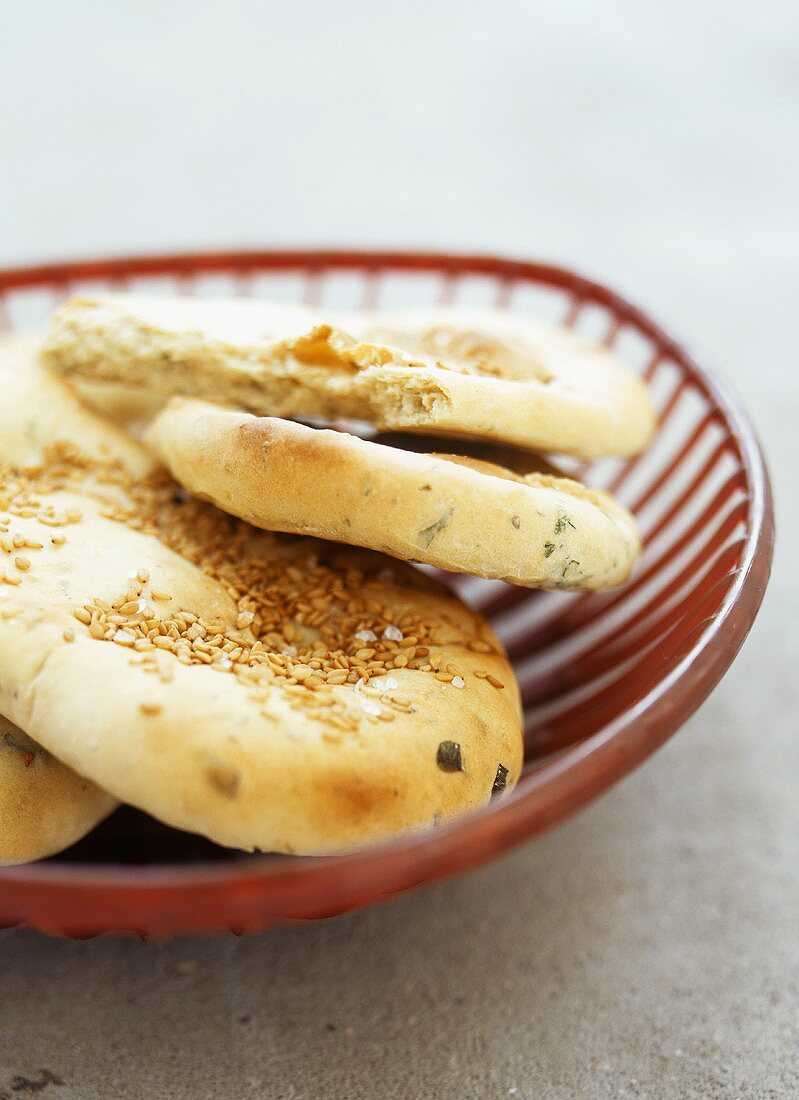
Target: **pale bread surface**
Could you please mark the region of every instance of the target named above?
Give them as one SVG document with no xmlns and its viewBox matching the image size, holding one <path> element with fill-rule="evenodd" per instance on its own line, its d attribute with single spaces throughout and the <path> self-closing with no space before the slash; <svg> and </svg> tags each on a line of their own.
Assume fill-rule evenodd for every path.
<svg viewBox="0 0 799 1100">
<path fill-rule="evenodd" d="M 493 790 L 514 785 L 522 766 L 519 695 L 514 675 L 486 623 L 448 592 L 410 568 L 380 556 L 307 539 L 276 537 L 247 527 L 209 506 L 187 500 L 173 485 L 145 474 L 152 464 L 144 450 L 82 407 L 66 387 L 23 356 L 4 350 L 0 359 L 0 381 L 11 398 L 1 407 L 0 434 L 15 441 L 22 461 L 35 461 L 37 448 L 63 439 L 62 426 L 79 430 L 81 453 L 96 456 L 92 463 L 58 447 L 41 474 L 28 472 L 27 497 L 11 494 L 12 530 L 44 545 L 26 552 L 31 562 L 7 597 L 8 618 L 0 618 L 0 710 L 60 759 L 116 796 L 171 824 L 234 847 L 309 853 L 341 850 L 441 820 L 490 800 Z M 413 659 L 435 672 L 397 666 L 377 686 L 347 683 L 316 690 L 302 686 L 316 653 L 309 647 L 318 630 L 307 625 L 314 615 L 334 633 L 339 622 L 372 622 L 377 636 L 373 643 L 341 636 L 342 651 L 357 669 L 377 655 L 403 657 L 395 623 L 430 623 L 431 646 Z M 255 645 L 254 624 L 237 626 L 259 582 L 266 599 L 291 600 L 294 654 L 284 637 L 274 657 L 298 672 L 296 677 L 236 675 L 232 661 Z M 181 611 L 209 622 L 233 647 L 216 668 L 199 660 L 201 639 L 139 653 L 130 640 L 142 622 L 187 625 Z M 180 528 L 196 550 L 206 536 L 214 544 L 200 567 L 121 515 L 121 509 L 154 492 L 163 539 Z M 338 591 L 321 613 L 303 602 L 305 593 Z M 93 607 L 92 624 L 105 625 L 112 641 L 91 636 L 90 627 L 74 617 Z M 64 527 L 43 525 L 43 516 L 64 518 Z M 439 747 L 457 743 L 458 768 L 451 766 L 453 749 Z M 110 623 L 98 600 L 110 608 L 117 622 Z"/>
<path fill-rule="evenodd" d="M 142 388 L 75 377 L 70 379 L 70 384 L 83 403 L 103 417 L 124 428 L 129 433 L 138 439 L 148 423 L 164 405 L 166 399 L 158 394 L 154 394 Z"/>
<path fill-rule="evenodd" d="M 82 837 L 113 809 L 117 800 L 55 759 L 12 723 L 0 715 L 0 864 L 12 864 L 43 858 L 64 849 Z M 30 336 L 0 341 L 0 391 L 5 395 L 0 404 L 0 464 L 26 465 L 40 460 L 43 445 L 56 437 L 83 441 L 88 451 L 98 454 L 110 454 L 111 441 L 134 460 L 138 455 L 114 429 L 108 430 L 75 401 L 66 383 L 54 378 L 42 385 L 38 368 L 32 365 L 41 338 Z M 15 604 L 15 586 L 0 582 L 0 616 Z M 13 555 L 0 550 L 0 575 L 14 574 Z"/>
<path fill-rule="evenodd" d="M 43 352 L 49 364 L 64 374 L 146 388 L 152 393 L 198 397 L 269 416 L 367 419 L 381 428 L 509 443 L 522 448 L 587 456 L 635 454 L 645 446 L 654 430 L 654 415 L 646 388 L 612 353 L 569 332 L 502 311 L 444 309 L 337 314 L 296 305 L 278 305 L 248 300 L 214 301 L 109 295 L 73 299 L 53 316 Z"/>
<path fill-rule="evenodd" d="M 173 398 L 155 418 L 144 437 L 152 450 L 186 489 L 260 528 L 276 531 L 302 533 L 381 551 L 396 557 L 530 587 L 600 589 L 619 584 L 628 577 L 640 550 L 634 519 L 607 494 L 591 491 L 574 481 L 534 472 L 523 477 L 503 467 L 471 457 L 419 454 L 338 431 L 321 430 L 277 418 L 260 418 L 191 399 Z"/>
</svg>

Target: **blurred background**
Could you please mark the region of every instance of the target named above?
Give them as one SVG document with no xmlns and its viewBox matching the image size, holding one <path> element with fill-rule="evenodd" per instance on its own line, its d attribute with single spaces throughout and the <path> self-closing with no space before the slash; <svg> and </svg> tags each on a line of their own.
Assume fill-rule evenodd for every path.
<svg viewBox="0 0 799 1100">
<path fill-rule="evenodd" d="M 799 751 L 796 737 L 799 594 L 793 562 L 799 394 L 795 363 L 799 232 L 799 21 L 794 2 L 746 4 L 575 0 L 245 2 L 3 0 L 0 4 L 0 265 L 105 254 L 235 246 L 352 245 L 485 251 L 559 262 L 609 283 L 646 308 L 731 381 L 754 416 L 775 474 L 781 543 L 772 590 L 748 645 L 718 692 L 670 745 L 607 797 L 557 832 L 460 881 L 323 926 L 278 931 L 243 941 L 205 939 L 155 946 L 120 940 L 71 945 L 23 933 L 1 933 L 0 1090 L 45 1065 L 62 1078 L 54 1097 L 110 1096 L 783 1097 L 799 1096 Z"/>
<path fill-rule="evenodd" d="M 568 263 L 614 284 L 673 323 L 746 384 L 749 370 L 762 386 L 778 375 L 776 339 L 791 312 L 798 245 L 796 4 L 774 0 L 734 8 L 714 0 L 667 4 L 542 0 L 361 2 L 139 0 L 135 3 L 55 2 L 4 0 L 0 41 L 0 151 L 0 261 L 7 264 L 88 254 L 236 245 L 340 244 L 417 246 L 502 252 Z"/>
</svg>

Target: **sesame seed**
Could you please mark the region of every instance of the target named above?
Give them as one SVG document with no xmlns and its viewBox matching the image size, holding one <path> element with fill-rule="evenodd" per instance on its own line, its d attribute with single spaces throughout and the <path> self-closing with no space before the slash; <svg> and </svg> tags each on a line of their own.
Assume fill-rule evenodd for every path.
<svg viewBox="0 0 799 1100">
<path fill-rule="evenodd" d="M 72 628 L 68 628 L 63 631 L 63 637 L 64 641 L 70 643 L 75 640 L 75 632 Z"/>
<path fill-rule="evenodd" d="M 392 669 L 464 679 L 455 665 L 445 664 L 455 645 L 492 653 L 492 647 L 469 636 L 453 636 L 453 626 L 410 611 L 399 612 L 382 585 L 388 579 L 401 586 L 406 583 L 399 569 L 374 572 L 355 564 L 342 568 L 324 553 L 287 560 L 284 554 L 268 552 L 280 539 L 251 528 L 182 492 L 177 506 L 175 484 L 162 473 L 134 479 L 119 462 L 89 458 L 66 444 L 53 444 L 41 466 L 20 471 L 0 470 L 0 497 L 10 513 L 7 523 L 0 522 L 0 546 L 20 550 L 6 529 L 12 516 L 25 514 L 52 528 L 81 521 L 82 509 L 42 502 L 61 489 L 91 498 L 100 515 L 154 538 L 181 556 L 217 585 L 219 596 L 232 600 L 233 611 L 207 619 L 194 608 L 155 612 L 142 596 L 143 586 L 151 583 L 146 568 L 127 573 L 113 602 L 97 598 L 73 609 L 76 617 L 96 639 L 128 647 L 145 670 L 169 678 L 178 664 L 203 665 L 239 677 L 261 696 L 273 680 L 293 706 L 322 718 L 327 725 L 348 734 L 359 727 L 348 696 L 357 684 L 360 711 L 387 721 L 415 708 L 390 694 L 398 685 Z M 146 597 L 152 602 L 175 603 L 166 590 L 155 588 Z M 266 555 L 251 552 L 255 538 L 268 548 Z M 67 541 L 61 531 L 49 536 L 54 547 Z M 0 581 L 19 586 L 19 575 Z M 106 486 L 114 487 L 115 501 L 110 502 Z M 42 544 L 24 540 L 31 550 Z"/>
<path fill-rule="evenodd" d="M 156 715 L 162 712 L 162 706 L 156 703 L 142 702 L 139 706 L 140 711 L 145 715 L 150 716 Z"/>
<path fill-rule="evenodd" d="M 452 685 L 457 688 L 463 688 L 465 685 L 465 681 L 463 677 L 459 676 L 454 676 L 452 680 Z"/>
<path fill-rule="evenodd" d="M 18 556 L 14 559 L 16 568 L 24 572 L 29 571 L 31 564 L 30 560 L 26 557 L 22 556 Z"/>
</svg>

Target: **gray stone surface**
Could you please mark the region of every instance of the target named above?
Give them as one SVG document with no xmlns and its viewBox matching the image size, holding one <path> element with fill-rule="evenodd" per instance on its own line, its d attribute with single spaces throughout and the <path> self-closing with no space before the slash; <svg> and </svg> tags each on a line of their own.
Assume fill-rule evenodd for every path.
<svg viewBox="0 0 799 1100">
<path fill-rule="evenodd" d="M 21 1096 L 15 1074 L 39 1080 L 43 1066 L 65 1082 L 46 1086 L 53 1099 L 127 1098 L 508 1097 L 792 1098 L 799 1095 L 799 587 L 796 577 L 799 389 L 795 375 L 798 140 L 795 134 L 799 33 L 793 5 L 770 0 L 735 10 L 717 0 L 690 4 L 466 2 L 393 6 L 365 3 L 72 5 L 4 3 L 0 55 L 0 263 L 86 252 L 234 243 L 341 241 L 488 249 L 557 258 L 602 276 L 652 308 L 734 381 L 760 425 L 776 476 L 781 538 L 773 586 L 749 643 L 714 697 L 664 750 L 594 806 L 555 832 L 462 879 L 347 918 L 245 938 L 182 939 L 162 946 L 110 939 L 70 944 L 23 932 L 0 933 L 0 1096 Z"/>
</svg>

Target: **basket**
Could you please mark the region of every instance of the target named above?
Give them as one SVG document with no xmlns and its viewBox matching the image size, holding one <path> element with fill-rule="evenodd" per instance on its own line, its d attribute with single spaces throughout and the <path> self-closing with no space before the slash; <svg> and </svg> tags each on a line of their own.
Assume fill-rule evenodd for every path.
<svg viewBox="0 0 799 1100">
<path fill-rule="evenodd" d="M 254 855 L 232 852 L 167 828 L 129 808 L 120 810 L 72 850 L 43 862 L 0 870 L 0 926 L 23 925 L 78 938 L 108 931 L 129 931 L 156 938 L 186 931 L 255 931 L 280 922 L 331 916 L 469 869 L 552 826 L 585 805 L 663 744 L 708 695 L 732 662 L 754 620 L 767 583 L 773 545 L 773 515 L 768 477 L 753 429 L 725 387 L 642 311 L 602 285 L 550 265 L 487 257 L 395 252 L 311 251 L 245 251 L 87 261 L 0 271 L 0 331 L 39 327 L 59 300 L 78 291 L 114 290 L 296 300 L 338 308 L 446 304 L 496 306 L 563 323 L 614 348 L 626 363 L 649 380 L 659 415 L 659 430 L 645 456 L 572 465 L 571 472 L 613 492 L 637 514 L 645 540 L 644 555 L 632 580 L 612 593 L 582 594 L 531 591 L 471 577 L 446 578 L 467 602 L 486 613 L 513 660 L 525 704 L 526 767 L 513 794 L 443 827 L 342 856 L 321 858 Z"/>
</svg>

